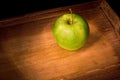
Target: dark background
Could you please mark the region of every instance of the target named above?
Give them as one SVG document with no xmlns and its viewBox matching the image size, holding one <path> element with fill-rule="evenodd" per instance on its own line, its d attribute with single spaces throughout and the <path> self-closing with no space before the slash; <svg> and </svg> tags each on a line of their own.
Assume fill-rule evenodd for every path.
<svg viewBox="0 0 120 80">
<path fill-rule="evenodd" d="M 82 3 L 90 1 L 94 1 L 92 0 L 13 0 L 15 1 L 9 0 L 0 0 L 0 20 L 13 17 L 19 16 L 29 13 L 40 11 L 49 9 L 56 8 L 61 6 L 65 6 L 69 5 Z M 120 16 L 120 12 L 118 11 L 120 11 L 119 0 L 106 0 L 113 9 L 118 15 L 119 16 Z"/>
</svg>

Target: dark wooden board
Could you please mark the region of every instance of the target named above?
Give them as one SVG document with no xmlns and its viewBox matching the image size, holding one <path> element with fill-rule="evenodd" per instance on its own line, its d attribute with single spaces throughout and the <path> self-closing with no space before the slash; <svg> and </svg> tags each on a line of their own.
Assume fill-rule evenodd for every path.
<svg viewBox="0 0 120 80">
<path fill-rule="evenodd" d="M 120 63 L 119 65 L 120 59 L 120 22 L 118 17 L 107 3 L 107 2 L 103 0 L 99 0 L 97 1 L 89 2 L 87 3 L 74 5 L 63 7 L 33 13 L 29 14 L 19 17 L 8 19 L 0 21 L 0 80 L 118 80 L 120 79 L 119 74 L 120 76 Z M 84 17 L 87 21 L 90 27 L 90 35 L 88 40 L 84 47 L 76 51 L 68 51 L 63 49 L 58 46 L 52 34 L 52 33 L 51 29 L 54 22 L 59 16 L 65 13 L 67 13 L 69 8 L 70 8 L 74 11 L 72 12 L 79 14 Z"/>
</svg>

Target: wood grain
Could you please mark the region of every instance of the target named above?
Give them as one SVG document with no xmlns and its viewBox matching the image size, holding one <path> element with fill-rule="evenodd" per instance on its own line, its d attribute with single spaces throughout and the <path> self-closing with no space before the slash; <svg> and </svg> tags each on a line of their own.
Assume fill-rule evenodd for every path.
<svg viewBox="0 0 120 80">
<path fill-rule="evenodd" d="M 28 14 L 27 16 L 23 17 L 6 20 L 0 22 L 0 76 L 0 80 L 110 80 L 119 79 L 120 63 L 119 65 L 120 58 L 118 54 L 120 54 L 120 40 L 113 27 L 115 25 L 110 22 L 114 20 L 109 20 L 109 16 L 108 14 L 106 17 L 105 10 L 101 9 L 102 8 L 100 3 L 96 1 L 94 2 L 93 2 L 65 7 L 60 8 L 36 13 L 32 14 Z M 52 34 L 52 26 L 57 17 L 63 14 L 68 7 L 71 7 L 75 13 L 77 13 L 84 17 L 87 21 L 89 25 L 90 29 L 90 34 L 87 42 L 84 47 L 76 51 L 68 51 L 63 49 L 58 46 Z M 96 3 L 100 5 L 96 5 L 93 3 Z"/>
</svg>

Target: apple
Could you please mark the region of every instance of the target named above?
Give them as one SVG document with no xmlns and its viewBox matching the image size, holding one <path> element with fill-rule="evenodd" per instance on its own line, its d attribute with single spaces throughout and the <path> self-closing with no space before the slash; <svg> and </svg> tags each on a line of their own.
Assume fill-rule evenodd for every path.
<svg viewBox="0 0 120 80">
<path fill-rule="evenodd" d="M 87 22 L 83 17 L 78 14 L 72 13 L 73 14 L 69 13 L 66 13 L 64 14 L 57 18 L 57 19 L 54 23 L 52 27 L 52 32 L 56 41 L 61 48 L 72 51 L 74 50 L 78 50 L 79 48 L 83 47 L 83 46 L 86 42 L 88 38 L 89 34 L 89 27 Z"/>
</svg>

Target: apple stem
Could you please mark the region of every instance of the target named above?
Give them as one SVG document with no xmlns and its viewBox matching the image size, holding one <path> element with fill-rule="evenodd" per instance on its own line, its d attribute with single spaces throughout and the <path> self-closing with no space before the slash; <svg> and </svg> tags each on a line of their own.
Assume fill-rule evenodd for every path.
<svg viewBox="0 0 120 80">
<path fill-rule="evenodd" d="M 71 8 L 69 9 L 71 16 L 72 14 L 71 24 L 73 24 L 73 13 Z"/>
</svg>

